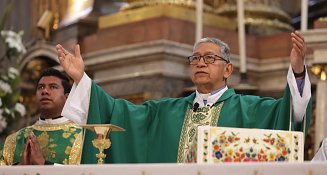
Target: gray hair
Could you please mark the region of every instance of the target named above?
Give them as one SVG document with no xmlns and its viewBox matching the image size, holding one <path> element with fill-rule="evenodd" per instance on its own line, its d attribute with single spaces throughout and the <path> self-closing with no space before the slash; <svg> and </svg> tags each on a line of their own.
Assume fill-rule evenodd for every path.
<svg viewBox="0 0 327 175">
<path fill-rule="evenodd" d="M 199 44 L 204 43 L 211 43 L 215 44 L 221 48 L 220 50 L 221 56 L 228 62 L 226 63 L 230 63 L 230 49 L 227 43 L 226 43 L 219 39 L 211 37 L 205 37 L 207 38 L 203 38 L 198 41 L 194 44 L 193 51 L 194 51 Z"/>
</svg>

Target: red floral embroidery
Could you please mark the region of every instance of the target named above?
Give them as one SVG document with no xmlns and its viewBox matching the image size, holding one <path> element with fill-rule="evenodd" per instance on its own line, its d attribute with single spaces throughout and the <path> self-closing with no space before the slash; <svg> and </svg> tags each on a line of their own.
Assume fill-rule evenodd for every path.
<svg viewBox="0 0 327 175">
<path fill-rule="evenodd" d="M 266 135 L 264 139 L 262 139 L 263 143 L 267 143 L 263 146 L 267 149 L 255 149 L 254 146 L 248 147 L 243 147 L 242 143 L 246 144 L 250 144 L 254 145 L 260 143 L 256 138 L 246 138 L 242 141 L 239 136 L 238 138 L 239 133 L 235 133 L 231 132 L 230 134 L 226 134 L 226 131 L 222 133 L 212 141 L 213 150 L 211 155 L 215 163 L 216 162 L 256 162 L 279 161 L 288 161 L 291 152 L 289 147 L 290 146 L 286 144 L 284 139 L 277 134 L 274 137 L 272 134 Z"/>
</svg>

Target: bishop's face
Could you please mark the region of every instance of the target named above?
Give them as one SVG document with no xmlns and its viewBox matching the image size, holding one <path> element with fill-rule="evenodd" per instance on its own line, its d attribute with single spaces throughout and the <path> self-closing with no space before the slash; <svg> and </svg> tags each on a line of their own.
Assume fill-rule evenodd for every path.
<svg viewBox="0 0 327 175">
<path fill-rule="evenodd" d="M 191 64 L 191 78 L 193 82 L 196 86 L 198 91 L 201 93 L 209 93 L 225 85 L 225 78 L 229 77 L 230 73 L 231 75 L 232 68 L 230 69 L 231 64 L 226 62 L 218 57 L 218 56 L 222 57 L 220 52 L 221 48 L 217 45 L 213 43 L 200 43 L 195 49 L 193 53 L 194 56 L 217 55 L 216 60 L 212 63 L 206 63 L 205 64 L 203 56 L 197 63 L 198 64 Z"/>
</svg>

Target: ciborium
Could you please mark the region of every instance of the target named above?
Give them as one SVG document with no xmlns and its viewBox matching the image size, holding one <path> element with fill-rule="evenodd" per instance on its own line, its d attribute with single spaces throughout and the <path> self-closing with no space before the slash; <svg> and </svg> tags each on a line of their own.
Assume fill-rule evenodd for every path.
<svg viewBox="0 0 327 175">
<path fill-rule="evenodd" d="M 106 158 L 106 154 L 104 154 L 104 150 L 110 148 L 111 144 L 111 142 L 109 138 L 109 135 L 111 131 L 125 131 L 124 129 L 115 125 L 111 124 L 89 124 L 85 125 L 81 125 L 81 127 L 85 128 L 94 132 L 95 132 L 96 136 L 92 141 L 93 146 L 99 150 L 99 153 L 95 155 L 98 159 L 98 164 L 103 164 L 103 159 Z"/>
</svg>

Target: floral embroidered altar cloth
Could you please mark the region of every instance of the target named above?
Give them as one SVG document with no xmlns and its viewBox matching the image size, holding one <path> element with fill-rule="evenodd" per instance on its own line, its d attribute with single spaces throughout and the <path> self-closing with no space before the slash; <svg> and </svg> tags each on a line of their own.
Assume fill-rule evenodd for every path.
<svg viewBox="0 0 327 175">
<path fill-rule="evenodd" d="M 302 132 L 288 131 L 257 129 L 234 128 L 202 126 L 198 128 L 197 161 L 199 163 L 210 163 L 233 162 L 277 162 L 275 161 L 284 162 L 303 162 L 303 153 L 304 145 Z"/>
</svg>

